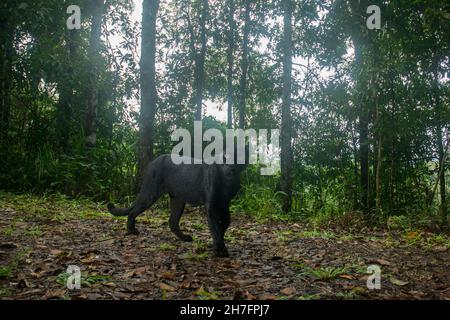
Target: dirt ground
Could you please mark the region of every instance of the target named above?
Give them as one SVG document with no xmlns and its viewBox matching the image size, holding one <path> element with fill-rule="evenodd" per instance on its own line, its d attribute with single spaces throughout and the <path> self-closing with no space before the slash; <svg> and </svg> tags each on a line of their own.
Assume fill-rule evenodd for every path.
<svg viewBox="0 0 450 320">
<path fill-rule="evenodd" d="M 349 230 L 344 228 L 316 229 L 298 222 L 258 222 L 249 216 L 235 215 L 226 237 L 230 258 L 216 258 L 212 256 L 210 237 L 204 216 L 199 209 L 182 217 L 182 228 L 195 237 L 192 243 L 179 242 L 169 230 L 167 213 L 163 211 L 149 211 L 138 219 L 139 236 L 125 236 L 125 219 L 109 216 L 101 205 L 19 196 L 1 193 L 0 201 L 0 299 L 450 299 L 449 240 L 447 236 L 418 231 L 398 232 L 363 228 Z M 372 264 L 381 268 L 381 289 L 367 289 L 367 268 Z M 70 275 L 66 272 L 69 265 L 77 265 L 81 270 L 81 289 L 69 290 L 66 285 Z"/>
</svg>

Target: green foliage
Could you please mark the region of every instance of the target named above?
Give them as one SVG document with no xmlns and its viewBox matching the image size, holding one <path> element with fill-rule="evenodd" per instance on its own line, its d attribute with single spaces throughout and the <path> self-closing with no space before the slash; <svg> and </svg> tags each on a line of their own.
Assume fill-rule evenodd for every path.
<svg viewBox="0 0 450 320">
<path fill-rule="evenodd" d="M 391 230 L 406 231 L 410 231 L 416 229 L 435 229 L 438 224 L 439 218 L 436 214 L 416 213 L 413 212 L 408 215 L 391 216 L 387 218 L 386 226 Z"/>
<path fill-rule="evenodd" d="M 336 235 L 332 232 L 325 230 L 324 231 L 318 230 L 312 230 L 310 231 L 304 231 L 299 234 L 299 237 L 304 238 L 314 238 L 331 239 L 336 238 Z"/>
<path fill-rule="evenodd" d="M 450 116 L 449 62 L 450 34 L 448 0 L 375 2 L 383 7 L 383 32 L 368 31 L 362 19 L 356 19 L 346 1 L 294 1 L 294 3 L 292 98 L 294 168 L 292 213 L 283 213 L 281 203 L 286 194 L 279 192 L 279 176 L 260 177 L 258 165 L 252 166 L 243 176 L 243 189 L 232 204 L 232 212 L 253 214 L 259 219 L 310 219 L 318 225 L 331 221 L 343 224 L 349 213 L 365 211 L 373 221 L 387 223 L 389 228 L 403 230 L 425 228 L 448 219 L 448 207 L 438 195 L 448 193 L 449 158 L 441 164 L 445 145 L 448 141 L 445 132 Z M 98 201 L 112 199 L 129 204 L 136 190 L 137 157 L 140 120 L 137 108 L 140 92 L 138 40 L 142 28 L 132 19 L 135 2 L 122 0 L 107 1 L 104 12 L 102 34 L 97 64 L 98 80 L 97 141 L 94 147 L 86 147 L 84 127 L 92 66 L 89 56 L 92 7 L 89 1 L 73 1 L 82 8 L 82 29 L 74 32 L 66 30 L 65 1 L 41 0 L 20 3 L 8 0 L 0 4 L 1 35 L 0 40 L 0 188 L 26 194 L 64 194 L 72 198 L 88 197 Z M 158 106 L 153 129 L 155 155 L 171 152 L 170 133 L 176 128 L 193 129 L 195 103 L 194 94 L 195 52 L 199 35 L 199 1 L 171 0 L 161 2 L 157 24 L 156 44 Z M 248 58 L 249 66 L 245 97 L 246 123 L 253 129 L 281 128 L 279 109 L 283 67 L 282 12 L 279 2 L 253 2 Z M 205 65 L 204 104 L 225 107 L 227 99 L 227 51 L 230 26 L 223 20 L 228 11 L 228 1 L 211 0 L 206 26 L 208 42 Z M 243 14 L 235 14 L 233 62 L 238 66 L 242 55 Z M 233 114 L 235 124 L 240 96 L 241 68 L 234 67 L 232 77 Z M 368 190 L 364 202 L 361 184 L 361 146 L 368 144 Z M 203 129 L 217 128 L 223 132 L 227 125 L 211 116 L 204 116 Z M 361 115 L 368 114 L 367 143 L 361 140 Z M 14 224 L 1 231 L 6 235 L 14 234 Z M 445 168 L 440 184 L 436 184 L 441 165 Z M 243 2 L 236 2 L 236 13 L 242 11 Z M 363 45 L 354 34 L 362 30 Z M 39 231 L 30 232 L 38 237 Z"/>
<path fill-rule="evenodd" d="M 161 251 L 170 251 L 175 250 L 175 246 L 171 244 L 167 243 L 163 243 L 159 245 L 158 249 Z"/>
<path fill-rule="evenodd" d="M 27 212 L 31 215 L 37 215 L 43 218 L 47 218 L 54 221 L 62 221 L 76 217 L 87 219 L 91 216 L 96 216 L 106 213 L 105 205 L 101 203 L 96 203 L 86 198 L 71 199 L 66 195 L 58 193 L 39 196 L 28 194 L 21 194 L 19 195 L 0 191 L 0 206 L 6 208 L 11 208 L 13 207 L 24 212 Z M 16 222 L 13 221 L 11 225 L 13 229 Z M 24 216 L 23 219 L 28 219 L 28 216 Z"/>
<path fill-rule="evenodd" d="M 94 284 L 103 282 L 108 281 L 109 281 L 113 278 L 109 275 L 89 275 L 85 273 L 81 273 L 80 285 L 90 287 Z M 66 286 L 67 282 L 67 281 L 71 275 L 65 272 L 61 272 L 56 278 L 56 282 L 62 286 Z"/>
<path fill-rule="evenodd" d="M 220 293 L 218 292 L 209 292 L 202 288 L 201 288 L 196 291 L 195 290 L 195 295 L 201 300 L 217 300 L 219 297 Z"/>
<path fill-rule="evenodd" d="M 279 180 L 279 176 L 260 176 L 260 169 L 259 165 L 251 165 L 242 176 L 243 180 L 243 185 L 239 194 L 232 202 L 231 207 L 231 211 L 235 213 L 249 213 L 255 216 L 259 220 L 265 220 L 271 218 L 277 218 L 282 219 L 287 217 L 283 212 L 281 205 L 281 198 L 285 196 L 281 191 L 277 191 L 277 184 Z"/>
<path fill-rule="evenodd" d="M 205 260 L 208 259 L 209 254 L 207 253 L 209 252 L 195 253 L 189 252 L 186 257 L 187 259 L 191 261 L 195 261 L 200 262 Z"/>
<path fill-rule="evenodd" d="M 11 276 L 13 272 L 13 268 L 11 266 L 7 265 L 8 266 L 4 266 L 0 267 L 0 278 L 7 278 Z"/>
<path fill-rule="evenodd" d="M 298 270 L 298 276 L 303 277 L 309 277 L 317 280 L 328 281 L 334 279 L 343 274 L 349 273 L 349 268 L 345 267 L 333 267 L 335 266 L 327 267 L 319 267 L 313 268 L 301 263 L 297 263 L 292 266 Z"/>
<path fill-rule="evenodd" d="M 231 207 L 231 212 L 243 212 L 250 213 L 256 216 L 257 219 L 262 220 L 273 217 L 279 217 L 283 214 L 279 198 L 281 196 L 281 192 L 275 192 L 268 186 L 257 185 L 252 183 L 253 184 L 245 185 L 242 191 L 242 195 L 234 201 Z"/>
<path fill-rule="evenodd" d="M 308 294 L 304 295 L 303 295 L 299 297 L 298 296 L 298 300 L 316 300 L 320 299 L 320 294 Z"/>
<path fill-rule="evenodd" d="M 31 227 L 27 232 L 27 235 L 34 237 L 38 237 L 42 236 L 43 232 L 39 226 L 33 226 L 35 227 Z"/>
<path fill-rule="evenodd" d="M 0 266 L 0 279 L 3 278 L 8 278 L 12 276 L 15 273 L 18 266 L 25 258 L 28 254 L 30 249 L 26 248 L 22 248 L 17 252 L 9 262 L 5 265 Z"/>
</svg>

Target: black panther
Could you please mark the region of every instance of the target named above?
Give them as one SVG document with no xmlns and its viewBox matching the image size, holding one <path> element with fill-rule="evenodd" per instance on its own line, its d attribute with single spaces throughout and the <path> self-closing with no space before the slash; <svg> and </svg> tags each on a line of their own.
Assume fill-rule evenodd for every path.
<svg viewBox="0 0 450 320">
<path fill-rule="evenodd" d="M 108 210 L 115 216 L 128 216 L 127 226 L 128 234 L 138 234 L 135 224 L 136 217 L 146 210 L 164 194 L 170 194 L 170 209 L 171 213 L 169 223 L 171 231 L 182 241 L 192 241 L 192 237 L 182 232 L 178 225 L 186 203 L 194 205 L 204 205 L 206 209 L 208 224 L 213 240 L 213 246 L 214 254 L 219 257 L 225 257 L 229 255 L 224 242 L 224 234 L 230 224 L 230 215 L 229 208 L 230 202 L 240 189 L 240 174 L 245 168 L 248 163 L 248 145 L 245 149 L 246 157 L 245 164 L 189 164 L 185 163 L 179 164 L 174 164 L 169 154 L 162 155 L 153 160 L 147 167 L 139 194 L 130 208 L 115 208 L 113 204 L 108 203 Z"/>
</svg>

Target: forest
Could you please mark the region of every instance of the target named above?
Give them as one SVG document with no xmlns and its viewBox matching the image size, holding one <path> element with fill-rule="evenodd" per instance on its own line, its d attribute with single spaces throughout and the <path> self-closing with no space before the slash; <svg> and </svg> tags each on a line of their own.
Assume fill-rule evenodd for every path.
<svg viewBox="0 0 450 320">
<path fill-rule="evenodd" d="M 254 300 L 364 299 L 450 299 L 450 238 L 448 193 L 450 189 L 450 2 L 443 0 L 117 0 L 1 0 L 0 13 L 0 299 L 239 299 Z M 179 241 L 169 232 L 170 197 L 166 194 L 138 219 L 140 236 L 126 236 L 126 219 L 108 214 L 107 202 L 131 207 L 145 179 L 145 170 L 158 156 L 171 153 L 177 142 L 170 138 L 175 130 L 183 127 L 193 134 L 196 122 L 225 135 L 226 129 L 268 131 L 279 130 L 279 169 L 272 175 L 261 175 L 262 163 L 250 164 L 240 175 L 241 188 L 230 202 L 231 224 L 224 236 L 231 257 L 221 259 L 212 255 L 210 226 L 201 207 L 187 206 L 180 226 L 194 236 L 191 243 Z M 72 290 L 68 284 L 73 264 L 81 271 L 81 288 Z M 369 286 L 374 269 L 381 272 L 381 285 Z"/>
</svg>

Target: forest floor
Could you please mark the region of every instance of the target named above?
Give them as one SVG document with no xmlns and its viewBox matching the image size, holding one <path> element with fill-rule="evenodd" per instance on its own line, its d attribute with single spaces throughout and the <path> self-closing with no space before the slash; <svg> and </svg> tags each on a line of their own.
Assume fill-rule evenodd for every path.
<svg viewBox="0 0 450 320">
<path fill-rule="evenodd" d="M 0 192 L 0 299 L 450 299 L 450 238 L 446 235 L 414 230 L 396 232 L 362 226 L 358 227 L 313 228 L 306 223 L 277 221 L 259 222 L 247 215 L 234 215 L 226 237 L 230 258 L 216 258 L 212 256 L 210 237 L 203 212 L 198 210 L 182 217 L 182 228 L 195 237 L 192 243 L 179 242 L 168 229 L 168 213 L 163 210 L 149 211 L 138 219 L 139 236 L 125 236 L 125 219 L 110 216 L 102 205 L 80 200 L 68 200 L 60 196 L 38 197 Z M 66 284 L 69 274 L 65 272 L 70 264 L 81 268 L 81 290 L 68 290 Z M 378 265 L 381 269 L 381 289 L 368 290 L 367 285 L 368 265 Z"/>
</svg>

